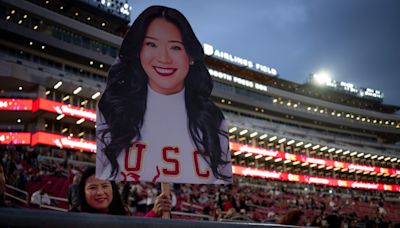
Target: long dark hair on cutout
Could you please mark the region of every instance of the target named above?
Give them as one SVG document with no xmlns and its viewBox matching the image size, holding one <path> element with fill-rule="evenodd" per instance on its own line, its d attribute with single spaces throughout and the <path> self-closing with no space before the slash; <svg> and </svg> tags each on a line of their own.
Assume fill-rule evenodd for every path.
<svg viewBox="0 0 400 228">
<path fill-rule="evenodd" d="M 111 66 L 108 76 L 107 86 L 98 104 L 100 112 L 104 117 L 106 123 L 105 130 L 99 132 L 97 136 L 105 145 L 103 152 L 111 164 L 112 169 L 111 176 L 115 178 L 118 174 L 119 170 L 117 159 L 120 153 L 130 147 L 132 138 L 138 141 L 142 138 L 140 131 L 142 126 L 146 107 L 148 78 L 141 64 L 140 53 L 145 35 L 149 25 L 155 18 L 162 18 L 174 24 L 180 31 L 185 49 L 193 62 L 189 67 L 189 71 L 184 83 L 185 87 L 185 101 L 189 123 L 188 123 L 190 135 L 199 153 L 207 161 L 216 179 L 228 180 L 232 177 L 222 174 L 221 169 L 228 164 L 229 148 L 221 148 L 219 137 L 225 137 L 228 141 L 228 132 L 219 128 L 224 118 L 222 111 L 209 99 L 213 88 L 213 83 L 204 62 L 204 54 L 203 49 L 186 18 L 177 10 L 161 6 L 151 6 L 142 12 L 134 22 L 123 40 L 116 63 Z M 105 140 L 107 134 L 111 136 L 111 141 Z"/>
</svg>

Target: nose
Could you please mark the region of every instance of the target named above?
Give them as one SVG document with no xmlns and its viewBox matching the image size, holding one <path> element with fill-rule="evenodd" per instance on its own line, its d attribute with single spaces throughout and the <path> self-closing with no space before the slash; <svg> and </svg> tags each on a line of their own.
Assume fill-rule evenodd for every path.
<svg viewBox="0 0 400 228">
<path fill-rule="evenodd" d="M 95 194 L 98 195 L 103 195 L 105 191 L 103 190 L 105 189 L 99 188 L 98 188 Z"/>
<path fill-rule="evenodd" d="M 169 64 L 172 63 L 172 59 L 169 52 L 167 48 L 160 48 L 158 53 L 158 57 L 157 58 L 158 62 L 165 64 Z"/>
</svg>

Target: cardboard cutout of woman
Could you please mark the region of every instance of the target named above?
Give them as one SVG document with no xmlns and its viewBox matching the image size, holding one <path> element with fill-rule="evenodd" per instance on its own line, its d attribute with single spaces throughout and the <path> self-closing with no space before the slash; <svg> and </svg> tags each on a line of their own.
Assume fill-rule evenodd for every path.
<svg viewBox="0 0 400 228">
<path fill-rule="evenodd" d="M 110 69 L 106 88 L 98 104 L 96 137 L 97 141 L 96 176 L 100 179 L 181 183 L 230 183 L 232 179 L 231 157 L 229 150 L 229 143 L 223 113 L 210 99 L 213 83 L 204 62 L 204 55 L 202 47 L 186 18 L 177 10 L 161 6 L 151 6 L 142 12 L 134 22 L 123 40 L 117 60 Z"/>
</svg>

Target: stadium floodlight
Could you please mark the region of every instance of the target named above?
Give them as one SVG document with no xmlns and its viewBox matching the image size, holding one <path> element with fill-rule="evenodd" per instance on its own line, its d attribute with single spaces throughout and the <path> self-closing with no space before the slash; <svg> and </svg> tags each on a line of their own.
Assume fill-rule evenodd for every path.
<svg viewBox="0 0 400 228">
<path fill-rule="evenodd" d="M 255 156 L 255 159 L 258 159 L 262 157 L 264 155 L 259 155 Z"/>
<path fill-rule="evenodd" d="M 233 128 L 229 129 L 229 133 L 232 133 L 236 131 L 237 129 L 237 127 L 231 127 Z"/>
<path fill-rule="evenodd" d="M 394 158 L 389 161 L 394 162 L 397 160 L 397 159 L 398 158 Z"/>
<path fill-rule="evenodd" d="M 82 118 L 76 121 L 76 123 L 77 125 L 82 124 L 85 120 L 86 119 Z"/>
<path fill-rule="evenodd" d="M 277 139 L 277 136 L 274 136 L 270 138 L 269 141 L 271 142 Z"/>
<path fill-rule="evenodd" d="M 248 131 L 249 130 L 245 129 L 243 130 L 238 134 L 242 135 L 246 134 Z"/>
<path fill-rule="evenodd" d="M 239 155 L 244 152 L 242 151 L 237 151 L 233 153 L 235 156 Z"/>
<path fill-rule="evenodd" d="M 334 168 L 334 171 L 338 171 L 340 168 L 341 167 L 338 167 Z"/>
<path fill-rule="evenodd" d="M 306 144 L 304 147 L 304 148 L 308 148 L 313 145 L 310 143 Z"/>
<path fill-rule="evenodd" d="M 325 146 L 323 147 L 319 150 L 324 151 L 329 147 Z"/>
<path fill-rule="evenodd" d="M 320 146 L 321 145 L 316 145 L 311 148 L 314 150 L 315 150 L 319 148 Z"/>
<path fill-rule="evenodd" d="M 278 143 L 282 143 L 286 141 L 286 138 L 283 138 L 279 140 Z"/>
<path fill-rule="evenodd" d="M 387 157 L 383 160 L 386 161 L 387 161 L 391 159 L 391 157 Z"/>
<path fill-rule="evenodd" d="M 306 162 L 305 162 L 300 165 L 302 166 L 306 166 L 310 164 Z"/>
<path fill-rule="evenodd" d="M 346 155 L 350 153 L 349 149 L 348 151 L 347 149 L 344 153 L 343 151 L 343 155 Z"/>
<path fill-rule="evenodd" d="M 313 80 L 319 85 L 323 85 L 328 83 L 331 82 L 331 77 L 329 73 L 325 71 L 321 71 L 321 72 L 314 74 L 313 75 Z"/>
<path fill-rule="evenodd" d="M 250 134 L 251 139 L 252 138 L 258 135 L 258 132 L 254 132 Z"/>
<path fill-rule="evenodd" d="M 268 135 L 269 134 L 264 134 L 259 137 L 260 140 L 265 139 Z"/>
<path fill-rule="evenodd" d="M 101 93 L 99 92 L 95 92 L 97 93 L 93 94 L 91 98 L 94 99 L 95 99 L 100 96 Z"/>
<path fill-rule="evenodd" d="M 78 94 L 82 89 L 82 87 L 80 86 L 76 88 L 73 92 L 74 95 Z"/>
<path fill-rule="evenodd" d="M 275 162 L 279 162 L 282 161 L 282 158 L 277 158 L 273 161 Z"/>
<path fill-rule="evenodd" d="M 317 166 L 317 164 L 311 164 L 310 167 L 312 168 Z"/>
<path fill-rule="evenodd" d="M 300 164 L 300 161 L 296 161 L 292 163 L 292 165 L 296 165 Z"/>
<path fill-rule="evenodd" d="M 265 161 L 268 161 L 272 159 L 272 158 L 273 157 L 269 156 L 265 158 Z"/>
<path fill-rule="evenodd" d="M 292 139 L 293 140 L 288 141 L 287 144 L 288 145 L 290 145 L 294 143 L 296 141 Z"/>
<path fill-rule="evenodd" d="M 62 120 L 60 119 L 64 118 L 65 114 L 61 114 L 57 116 L 56 119 L 57 120 Z"/>
<path fill-rule="evenodd" d="M 62 81 L 58 81 L 54 86 L 54 87 L 52 88 L 57 89 L 62 85 Z"/>
<path fill-rule="evenodd" d="M 243 156 L 246 158 L 252 156 L 252 153 L 247 153 Z"/>
<path fill-rule="evenodd" d="M 285 159 L 284 164 L 290 163 L 292 161 L 290 160 L 286 160 Z"/>
<path fill-rule="evenodd" d="M 342 152 L 344 150 L 341 149 L 339 149 L 334 152 L 337 154 L 338 154 Z"/>
<path fill-rule="evenodd" d="M 66 96 L 61 100 L 65 101 L 69 99 L 71 97 L 68 95 Z"/>
<path fill-rule="evenodd" d="M 350 156 L 354 156 L 357 155 L 357 152 L 355 151 L 351 153 Z"/>
<path fill-rule="evenodd" d="M 385 156 L 381 156 L 376 159 L 381 160 L 384 158 L 384 157 Z"/>
<path fill-rule="evenodd" d="M 335 148 L 331 148 L 327 151 L 330 152 L 330 153 L 336 150 L 335 149 Z M 321 148 L 321 150 L 322 150 L 322 149 Z"/>
<path fill-rule="evenodd" d="M 360 157 L 364 155 L 364 153 L 360 153 L 356 156 L 359 157 Z"/>
<path fill-rule="evenodd" d="M 373 159 L 374 159 L 378 157 L 377 155 L 374 155 L 370 158 Z"/>
<path fill-rule="evenodd" d="M 371 154 L 367 154 L 363 157 L 366 158 L 372 157 L 371 156 Z"/>
<path fill-rule="evenodd" d="M 302 142 L 299 142 L 295 145 L 298 147 L 299 147 L 305 143 L 301 141 Z"/>
</svg>

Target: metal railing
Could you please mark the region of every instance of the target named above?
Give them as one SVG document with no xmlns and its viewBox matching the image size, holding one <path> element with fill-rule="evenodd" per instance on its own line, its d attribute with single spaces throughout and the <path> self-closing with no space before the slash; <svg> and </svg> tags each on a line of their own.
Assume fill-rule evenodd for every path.
<svg viewBox="0 0 400 228">
<path fill-rule="evenodd" d="M 199 221 L 189 221 L 173 219 L 143 218 L 139 217 L 123 216 L 99 214 L 77 213 L 71 213 L 26 209 L 4 208 L 0 208 L 0 227 L 35 227 L 48 228 L 52 227 L 61 228 L 68 228 L 72 227 L 77 228 L 88 228 L 86 227 L 106 228 L 110 227 L 127 228 L 137 227 L 144 228 L 188 228 L 236 228 L 259 227 L 266 227 L 270 228 L 277 227 L 294 227 L 296 226 L 291 226 L 272 224 L 264 224 L 229 222 Z"/>
</svg>

